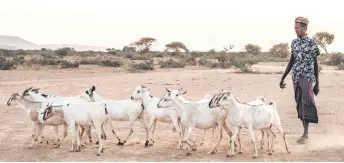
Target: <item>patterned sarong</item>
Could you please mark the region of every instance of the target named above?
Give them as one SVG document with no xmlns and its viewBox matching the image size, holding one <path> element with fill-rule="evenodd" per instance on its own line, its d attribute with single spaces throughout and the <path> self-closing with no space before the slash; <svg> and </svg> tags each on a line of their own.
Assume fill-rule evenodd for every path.
<svg viewBox="0 0 344 163">
<path fill-rule="evenodd" d="M 314 99 L 313 87 L 313 83 L 306 80 L 302 77 L 301 76 L 297 82 L 293 82 L 294 87 L 295 99 L 297 106 L 296 108 L 298 113 L 298 118 L 304 121 L 311 123 L 318 123 L 318 117 L 317 110 Z"/>
</svg>

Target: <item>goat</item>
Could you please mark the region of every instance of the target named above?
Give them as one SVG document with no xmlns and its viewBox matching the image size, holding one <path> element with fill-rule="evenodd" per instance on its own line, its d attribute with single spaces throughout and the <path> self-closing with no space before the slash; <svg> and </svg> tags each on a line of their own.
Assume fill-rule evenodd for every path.
<svg viewBox="0 0 344 163">
<path fill-rule="evenodd" d="M 119 100 L 112 100 L 104 99 L 95 92 L 95 86 L 91 86 L 93 87 L 91 88 L 87 91 L 90 96 L 90 98 L 94 99 L 97 102 L 101 101 L 107 104 L 108 114 L 109 118 L 107 123 L 109 124 L 111 128 L 113 133 L 116 137 L 118 140 L 118 145 L 124 145 L 127 141 L 133 132 L 133 130 L 134 124 L 136 120 L 139 120 L 146 132 L 146 136 L 145 147 L 148 147 L 149 140 L 148 129 L 145 123 L 143 118 L 143 114 L 142 114 L 145 108 L 142 103 L 136 100 L 129 99 Z M 124 141 L 122 142 L 120 138 L 116 134 L 114 126 L 112 122 L 113 120 L 118 121 L 129 121 L 130 125 L 130 130 L 128 135 Z"/>
<path fill-rule="evenodd" d="M 154 135 L 157 122 L 158 121 L 168 123 L 173 123 L 174 127 L 178 134 L 179 143 L 177 147 L 177 148 L 181 148 L 182 146 L 182 135 L 178 122 L 179 117 L 178 116 L 175 112 L 174 110 L 166 108 L 165 109 L 161 109 L 157 108 L 157 105 L 160 100 L 160 98 L 155 97 L 150 94 L 149 89 L 144 86 L 136 86 L 134 90 L 131 97 L 132 100 L 142 100 L 142 103 L 145 109 L 145 111 L 149 116 L 149 121 L 148 130 L 150 135 L 149 136 L 151 143 L 152 146 L 155 142 L 155 135 Z"/>
<path fill-rule="evenodd" d="M 225 125 L 227 127 L 225 123 L 226 116 L 225 111 L 219 108 L 215 109 L 206 109 L 197 107 L 197 105 L 193 103 L 184 103 L 177 97 L 186 93 L 186 91 L 182 93 L 178 90 L 173 90 L 171 91 L 167 89 L 167 94 L 165 94 L 163 98 L 158 102 L 157 107 L 159 108 L 163 108 L 175 105 L 175 107 L 173 107 L 180 118 L 180 121 L 183 126 L 187 128 L 187 135 L 184 137 L 182 142 L 188 144 L 192 151 L 196 151 L 196 145 L 189 142 L 192 135 L 193 128 L 205 129 L 209 129 L 213 127 L 217 124 L 219 129 L 219 138 L 216 145 L 209 153 L 214 154 L 217 150 L 217 148 L 222 138 L 222 129 Z M 191 152 L 188 152 L 187 155 L 191 155 Z M 208 103 L 205 104 L 208 105 Z"/>
<path fill-rule="evenodd" d="M 243 127 L 248 129 L 251 136 L 254 149 L 254 153 L 253 158 L 258 158 L 257 147 L 256 149 L 254 134 L 253 129 L 259 130 L 264 129 L 268 129 L 272 126 L 276 127 L 276 128 L 280 133 L 283 136 L 286 148 L 289 154 L 290 153 L 287 146 L 286 139 L 280 124 L 276 123 L 274 119 L 277 111 L 276 108 L 276 103 L 272 101 L 268 105 L 264 104 L 254 105 L 244 104 L 237 101 L 230 92 L 224 92 L 221 96 L 216 102 L 216 106 L 223 108 L 227 112 L 231 122 L 234 127 L 234 133 L 231 138 L 231 147 L 234 146 L 233 142 L 238 134 L 241 128 Z M 234 152 L 233 148 L 230 148 L 226 156 L 234 156 Z M 272 142 L 270 152 L 271 155 L 273 148 L 273 139 Z M 231 107 L 229 112 L 228 107 Z"/>
<path fill-rule="evenodd" d="M 212 98 L 212 96 L 208 94 L 206 95 L 205 95 L 203 99 L 195 101 L 193 101 L 193 103 L 198 104 L 200 104 L 209 103 Z M 206 133 L 206 129 L 205 128 L 201 143 L 200 144 L 201 147 L 204 143 Z M 181 94 L 179 97 L 182 102 L 185 103 L 190 103 L 190 101 L 187 101 Z M 215 125 L 212 129 L 212 141 L 214 140 L 214 136 L 216 127 Z M 184 130 L 181 132 L 184 133 Z"/>
<path fill-rule="evenodd" d="M 66 105 L 58 106 L 54 106 L 51 104 L 42 111 L 44 121 L 48 119 L 57 113 L 63 117 L 63 118 L 69 126 L 71 130 L 72 134 L 72 145 L 71 152 L 80 152 L 81 143 L 80 142 L 80 138 L 78 135 L 78 125 L 89 126 L 94 126 L 97 132 L 99 140 L 99 146 L 97 156 L 100 156 L 100 153 L 103 153 L 104 148 L 103 144 L 102 127 L 105 122 L 106 122 L 108 113 L 107 108 L 107 104 L 100 102 L 93 102 L 91 103 L 71 103 Z M 63 138 L 61 141 L 65 140 Z"/>
<path fill-rule="evenodd" d="M 57 126 L 60 125 L 64 125 L 64 135 L 66 136 L 67 131 L 67 127 L 63 120 L 57 116 L 52 116 L 48 121 L 44 122 L 40 122 L 38 119 L 39 114 L 39 110 L 44 104 L 41 102 L 37 102 L 29 100 L 21 96 L 17 93 L 13 93 L 7 102 L 8 107 L 9 106 L 15 106 L 20 108 L 24 110 L 27 114 L 32 123 L 32 140 L 29 149 L 32 149 L 35 141 L 37 137 L 40 139 L 39 142 L 42 143 L 41 138 L 41 132 L 40 132 L 44 127 L 46 125 L 53 125 L 56 133 L 57 139 L 56 145 L 59 141 L 57 133 Z"/>
<path fill-rule="evenodd" d="M 89 95 L 88 89 L 83 93 L 81 95 L 69 97 L 58 96 L 49 94 L 40 93 L 38 88 L 33 89 L 33 87 L 31 87 L 23 91 L 22 96 L 25 97 L 32 99 L 35 101 L 43 102 L 47 102 L 49 103 L 54 102 L 54 104 L 58 105 L 62 105 L 67 104 L 73 102 L 88 102 L 93 101 L 95 100 L 91 98 L 93 97 Z M 88 136 L 89 141 L 90 143 L 92 142 L 91 137 L 91 131 L 89 127 L 87 127 L 81 126 L 81 135 L 80 133 L 81 139 L 85 129 Z M 58 137 L 58 128 L 56 125 L 55 130 L 57 136 L 57 140 L 59 140 Z M 43 121 L 41 116 L 38 117 Z M 43 130 L 43 129 L 44 128 L 40 129 Z M 103 136 L 106 137 L 106 135 Z"/>
</svg>

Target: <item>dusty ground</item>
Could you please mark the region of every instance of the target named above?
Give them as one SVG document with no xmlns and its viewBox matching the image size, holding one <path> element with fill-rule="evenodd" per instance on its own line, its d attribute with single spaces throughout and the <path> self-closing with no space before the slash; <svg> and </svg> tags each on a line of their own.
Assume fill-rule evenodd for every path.
<svg viewBox="0 0 344 163">
<path fill-rule="evenodd" d="M 83 66 L 76 70 L 55 70 L 51 69 L 0 71 L 0 161 L 344 161 L 344 142 L 343 138 L 344 124 L 344 111 L 342 107 L 344 103 L 342 99 L 344 94 L 344 78 L 343 73 L 324 66 L 320 79 L 320 94 L 316 99 L 320 121 L 318 125 L 310 124 L 310 139 L 307 145 L 299 145 L 295 142 L 302 132 L 301 122 L 297 118 L 292 90 L 291 75 L 286 79 L 287 89 L 283 90 L 279 89 L 278 85 L 281 74 L 276 73 L 270 74 L 237 74 L 229 70 L 199 70 L 195 68 L 168 70 L 158 70 L 154 72 L 134 74 L 125 73 L 120 70 L 93 66 Z M 114 99 L 129 98 L 134 87 L 141 84 L 149 87 L 155 96 L 163 96 L 166 87 L 173 89 L 184 87 L 189 92 L 184 96 L 188 99 L 199 99 L 208 93 L 214 93 L 223 88 L 230 89 L 240 101 L 249 101 L 260 95 L 264 96 L 268 100 L 276 101 L 288 142 L 291 154 L 286 153 L 282 139 L 279 135 L 275 144 L 275 153 L 271 157 L 266 150 L 259 150 L 259 159 L 252 160 L 253 146 L 245 128 L 242 133 L 242 139 L 244 143 L 244 153 L 231 158 L 225 158 L 228 147 L 229 137 L 225 135 L 216 154 L 212 155 L 206 154 L 213 145 L 211 138 L 211 130 L 207 131 L 205 144 L 197 149 L 192 156 L 186 156 L 186 150 L 176 150 L 177 140 L 177 135 L 171 131 L 171 125 L 158 123 L 156 133 L 156 145 L 147 149 L 143 147 L 145 133 L 139 122 L 135 123 L 134 133 L 126 146 L 116 146 L 117 142 L 108 127 L 104 128 L 108 135 L 105 151 L 102 156 L 96 157 L 96 144 L 89 145 L 78 153 L 69 152 L 70 146 L 70 136 L 63 142 L 60 148 L 55 149 L 52 143 L 36 145 L 34 149 L 28 149 L 31 137 L 31 126 L 28 119 L 22 110 L 6 106 L 5 103 L 12 93 L 21 92 L 30 86 L 40 87 L 42 92 L 51 93 L 58 95 L 77 95 L 93 84 L 97 87 L 97 93 L 104 97 Z M 255 66 L 262 72 L 280 72 L 285 69 L 282 63 L 266 64 Z M 116 126 L 121 137 L 127 136 L 129 124 L 125 122 L 119 122 Z M 54 137 L 52 127 L 47 126 L 43 133 L 48 140 L 53 141 Z M 196 130 L 193 138 L 200 141 L 204 131 Z M 260 132 L 256 131 L 256 141 L 260 139 Z M 94 131 L 92 138 L 96 138 Z"/>
</svg>

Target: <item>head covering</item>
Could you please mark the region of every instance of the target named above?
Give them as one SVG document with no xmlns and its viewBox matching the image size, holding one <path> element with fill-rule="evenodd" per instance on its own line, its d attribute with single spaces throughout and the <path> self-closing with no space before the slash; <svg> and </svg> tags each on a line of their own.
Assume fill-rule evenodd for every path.
<svg viewBox="0 0 344 163">
<path fill-rule="evenodd" d="M 309 22 L 307 18 L 299 16 L 299 18 L 298 16 L 295 20 L 295 23 L 301 23 L 307 25 L 308 25 Z"/>
</svg>

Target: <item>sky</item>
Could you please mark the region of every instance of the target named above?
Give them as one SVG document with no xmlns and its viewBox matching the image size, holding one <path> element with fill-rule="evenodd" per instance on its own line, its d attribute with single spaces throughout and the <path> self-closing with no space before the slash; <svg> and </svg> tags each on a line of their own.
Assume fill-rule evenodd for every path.
<svg viewBox="0 0 344 163">
<path fill-rule="evenodd" d="M 174 41 L 181 41 L 191 50 L 207 51 L 211 49 L 222 50 L 224 46 L 234 45 L 234 51 L 241 51 L 247 43 L 258 44 L 264 51 L 269 49 L 274 43 L 286 42 L 290 43 L 296 36 L 294 30 L 294 19 L 298 16 L 303 16 L 309 19 L 308 35 L 312 36 L 315 32 L 326 31 L 335 34 L 334 44 L 329 47 L 329 51 L 344 51 L 344 14 L 340 0 L 265 0 L 169 0 L 0 0 L 0 35 L 6 35 L 17 36 L 37 44 L 75 44 L 121 48 L 135 41 L 141 37 L 153 37 L 157 39 L 154 49 L 163 50 L 165 44 Z"/>
</svg>

